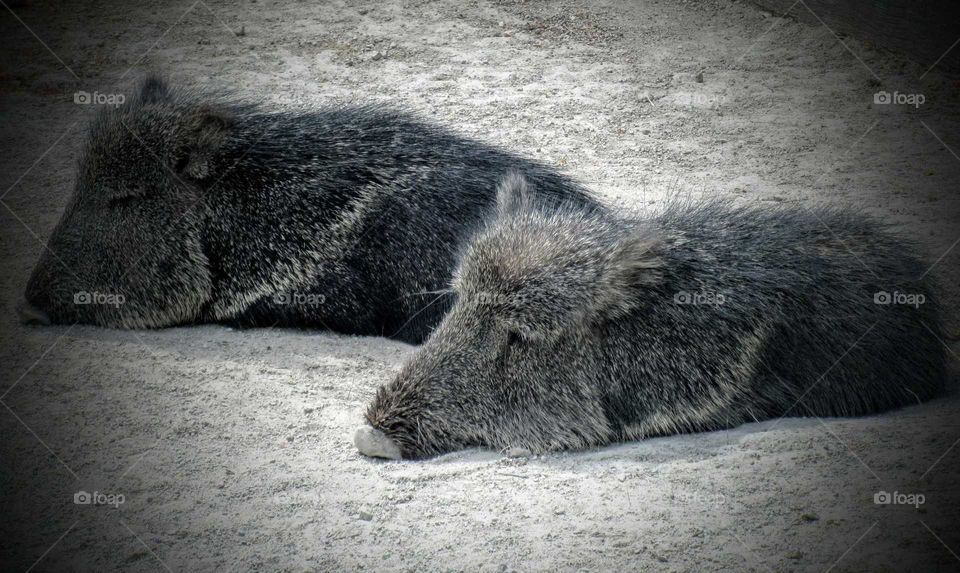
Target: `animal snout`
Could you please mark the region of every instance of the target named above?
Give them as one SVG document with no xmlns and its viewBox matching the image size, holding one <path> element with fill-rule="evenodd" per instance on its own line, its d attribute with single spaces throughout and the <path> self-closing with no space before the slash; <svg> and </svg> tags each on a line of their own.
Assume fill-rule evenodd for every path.
<svg viewBox="0 0 960 573">
<path fill-rule="evenodd" d="M 31 325 L 50 325 L 51 323 L 49 316 L 41 310 L 35 307 L 25 300 L 23 300 L 17 305 L 16 310 L 18 316 L 22 324 Z"/>
<path fill-rule="evenodd" d="M 362 426 L 355 431 L 354 438 L 354 443 L 360 453 L 366 456 L 389 459 L 401 459 L 402 457 L 399 447 L 385 434 L 381 431 L 369 426 Z"/>
</svg>

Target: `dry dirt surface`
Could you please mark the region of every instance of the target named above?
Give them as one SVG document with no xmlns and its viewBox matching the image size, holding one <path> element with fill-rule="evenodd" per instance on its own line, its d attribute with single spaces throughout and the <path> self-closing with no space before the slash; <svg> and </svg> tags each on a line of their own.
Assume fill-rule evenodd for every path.
<svg viewBox="0 0 960 573">
<path fill-rule="evenodd" d="M 740 2 L 599 1 L 277 2 L 273 0 L 75 3 L 58 5 L 32 0 L 0 13 L 2 274 L 0 438 L 2 570 L 176 571 L 237 570 L 328 571 L 944 571 L 960 569 L 958 403 L 956 394 L 885 415 L 855 419 L 782 419 L 720 432 L 662 438 L 583 452 L 512 458 L 498 452 L 473 450 L 418 463 L 372 461 L 358 455 L 349 439 L 374 391 L 417 349 L 400 343 L 317 331 L 238 330 L 213 325 L 152 331 L 20 326 L 12 309 L 69 196 L 85 125 L 99 104 L 75 104 L 74 93 L 127 94 L 146 70 L 161 70 L 176 82 L 225 87 L 276 106 L 307 106 L 334 101 L 383 101 L 414 110 L 465 134 L 508 147 L 563 169 L 624 208 L 655 209 L 670 195 L 718 194 L 734 202 L 833 202 L 856 205 L 898 224 L 921 241 L 950 308 L 957 309 L 960 259 L 960 103 L 957 77 L 777 14 Z M 923 103 L 874 103 L 880 91 L 923 96 Z M 80 491 L 96 492 L 103 504 L 74 503 Z M 874 503 L 879 492 L 896 493 L 891 504 Z M 960 347 L 949 352 L 955 381 Z"/>
</svg>

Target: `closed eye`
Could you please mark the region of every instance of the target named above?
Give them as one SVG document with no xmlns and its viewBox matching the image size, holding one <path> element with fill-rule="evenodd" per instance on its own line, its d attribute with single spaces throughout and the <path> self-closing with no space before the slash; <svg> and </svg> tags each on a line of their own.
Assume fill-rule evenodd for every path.
<svg viewBox="0 0 960 573">
<path fill-rule="evenodd" d="M 132 202 L 133 198 L 134 199 L 138 197 L 135 195 L 127 195 L 123 196 L 111 197 L 108 201 L 108 208 L 114 208 Z"/>
<path fill-rule="evenodd" d="M 109 198 L 107 203 L 110 208 L 128 204 L 135 200 L 143 198 L 147 196 L 146 190 L 142 187 L 138 186 L 124 186 L 120 192 L 114 189 L 108 189 L 106 195 Z"/>
<path fill-rule="evenodd" d="M 516 330 L 510 330 L 507 335 L 506 344 L 503 348 L 500 354 L 500 361 L 501 367 L 505 368 L 509 367 L 509 363 L 512 353 L 519 347 L 523 340 L 521 335 Z"/>
</svg>

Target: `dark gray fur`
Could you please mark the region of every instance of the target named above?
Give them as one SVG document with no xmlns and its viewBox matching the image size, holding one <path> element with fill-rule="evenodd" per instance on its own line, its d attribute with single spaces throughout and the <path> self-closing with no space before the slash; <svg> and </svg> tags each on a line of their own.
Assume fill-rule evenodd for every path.
<svg viewBox="0 0 960 573">
<path fill-rule="evenodd" d="M 56 323 L 92 323 L 111 327 L 140 328 L 213 321 L 250 325 L 292 325 L 325 327 L 348 333 L 395 336 L 410 343 L 422 341 L 449 306 L 451 298 L 433 292 L 448 284 L 457 254 L 493 204 L 496 180 L 511 168 L 524 169 L 537 184 L 545 201 L 571 201 L 598 209 L 593 199 L 577 184 L 542 165 L 423 122 L 410 115 L 374 107 L 336 107 L 307 112 L 273 111 L 168 85 L 158 78 L 149 78 L 131 103 L 103 112 L 93 123 L 78 171 L 74 194 L 25 291 L 33 317 L 45 314 Z M 123 304 L 74 304 L 78 292 L 123 296 Z"/>
<path fill-rule="evenodd" d="M 852 416 L 879 412 L 936 396 L 946 377 L 939 309 L 913 245 L 868 216 L 835 208 L 731 207 L 718 201 L 674 205 L 654 218 L 617 219 L 609 213 L 586 213 L 578 208 L 544 209 L 516 175 L 502 183 L 497 212 L 462 254 L 453 284 L 457 300 L 450 312 L 393 381 L 378 390 L 356 442 L 363 453 L 385 457 L 419 458 L 472 446 L 524 448 L 534 452 L 581 448 L 672 433 L 712 430 L 783 415 Z M 924 296 L 922 305 L 876 304 L 879 292 Z M 700 304 L 684 304 L 698 294 Z"/>
</svg>

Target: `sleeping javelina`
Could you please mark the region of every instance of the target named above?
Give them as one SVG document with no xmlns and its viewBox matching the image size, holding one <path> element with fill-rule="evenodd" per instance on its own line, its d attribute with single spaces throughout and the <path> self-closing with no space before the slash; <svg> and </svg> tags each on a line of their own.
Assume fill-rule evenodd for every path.
<svg viewBox="0 0 960 573">
<path fill-rule="evenodd" d="M 148 78 L 130 103 L 106 110 L 93 122 L 78 170 L 74 194 L 28 284 L 23 319 L 47 323 L 89 323 L 112 327 L 139 328 L 212 321 L 252 325 L 295 325 L 324 327 L 347 333 L 394 336 L 409 342 L 421 341 L 449 307 L 451 298 L 432 293 L 449 283 L 457 253 L 493 205 L 496 181 L 511 168 L 529 170 L 544 200 L 597 205 L 579 185 L 541 165 L 429 125 L 405 114 L 367 107 L 335 107 L 306 112 L 276 111 L 171 87 L 160 79 Z"/>
<path fill-rule="evenodd" d="M 520 177 L 511 176 L 501 184 L 495 216 L 464 251 L 452 281 L 457 299 L 448 315 L 392 382 L 379 389 L 354 442 L 363 454 L 392 458 L 420 458 L 471 446 L 524 448 L 534 452 L 580 448 L 673 433 L 712 430 L 783 415 L 852 416 L 873 413 L 930 398 L 940 390 L 946 372 L 937 304 L 922 278 L 926 270 L 907 243 L 876 222 L 853 212 L 828 208 L 728 207 L 718 202 L 674 206 L 650 220 L 624 220 L 576 209 L 542 209 Z"/>
</svg>

